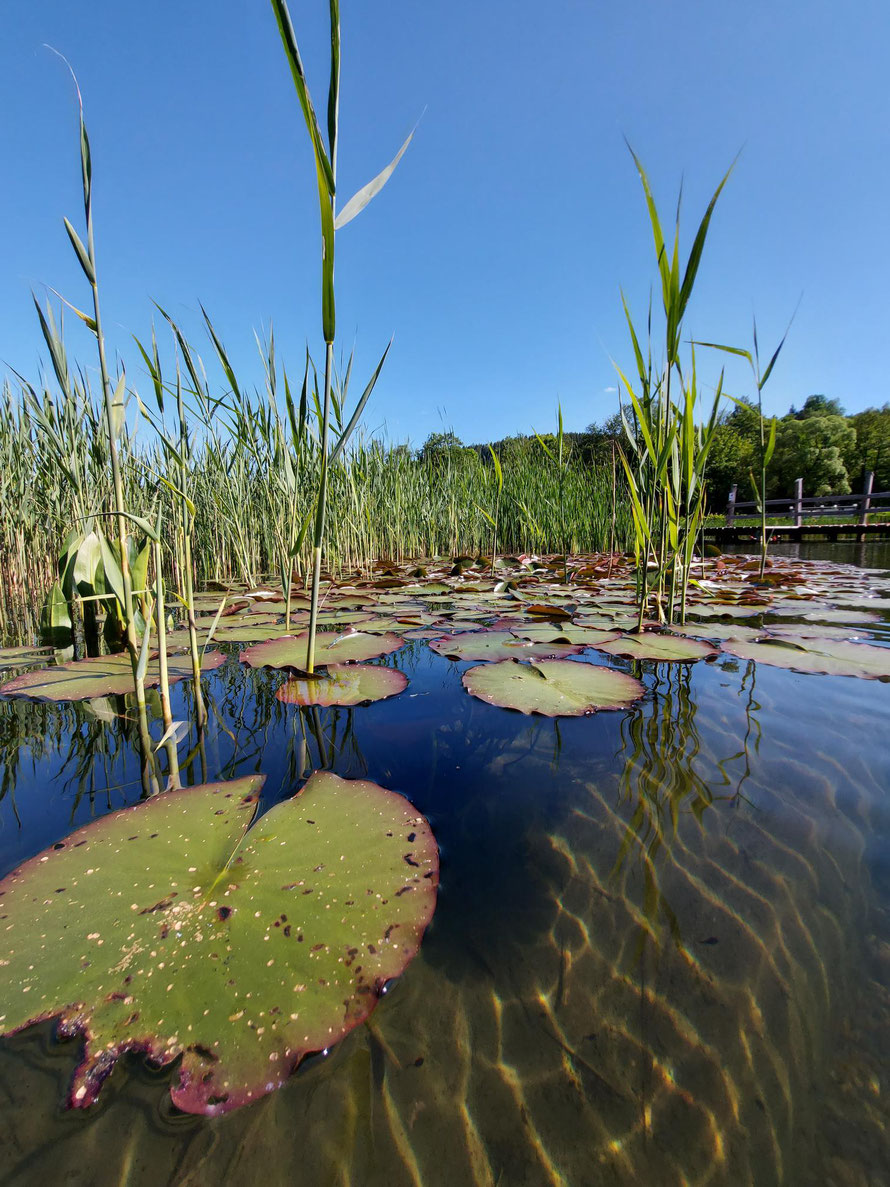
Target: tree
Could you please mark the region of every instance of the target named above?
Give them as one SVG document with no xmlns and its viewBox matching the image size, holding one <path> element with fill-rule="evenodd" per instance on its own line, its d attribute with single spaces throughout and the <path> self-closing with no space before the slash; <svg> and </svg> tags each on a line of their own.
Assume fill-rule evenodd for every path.
<svg viewBox="0 0 890 1187">
<path fill-rule="evenodd" d="M 815 394 L 807 397 L 803 408 L 796 412 L 792 405 L 789 415 L 801 420 L 816 417 L 832 416 L 845 417 L 845 410 L 837 399 L 830 398 L 822 394 Z"/>
<path fill-rule="evenodd" d="M 782 497 L 792 494 L 795 479 L 802 478 L 804 491 L 807 496 L 850 493 L 850 484 L 843 456 L 855 445 L 855 432 L 842 415 L 811 415 L 801 419 L 790 415 L 778 423 L 775 451 L 769 474 L 768 497 Z"/>
<path fill-rule="evenodd" d="M 752 496 L 750 476 L 759 469 L 758 451 L 759 437 L 756 442 L 753 437 L 742 433 L 731 419 L 716 428 L 707 461 L 707 475 L 710 509 L 721 512 L 733 484 L 739 487 L 738 497 L 740 501 L 751 500 Z"/>
<path fill-rule="evenodd" d="M 452 430 L 445 432 L 434 432 L 429 434 L 419 453 L 420 460 L 427 462 L 445 462 L 454 459 L 464 452 L 465 446 Z"/>
<path fill-rule="evenodd" d="M 856 433 L 855 444 L 844 457 L 850 479 L 858 485 L 861 481 L 865 471 L 874 471 L 874 490 L 890 490 L 890 404 L 885 404 L 882 409 L 871 408 L 850 416 L 847 420 Z"/>
</svg>

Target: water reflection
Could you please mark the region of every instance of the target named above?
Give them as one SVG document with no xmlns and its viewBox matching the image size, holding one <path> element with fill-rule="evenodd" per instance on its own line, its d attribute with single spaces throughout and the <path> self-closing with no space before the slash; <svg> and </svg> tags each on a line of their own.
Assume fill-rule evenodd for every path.
<svg viewBox="0 0 890 1187">
<path fill-rule="evenodd" d="M 184 783 L 264 771 L 268 804 L 292 793 L 312 768 L 373 779 L 403 792 L 431 819 L 442 850 L 442 893 L 436 917 L 418 958 L 369 1022 L 278 1092 L 248 1109 L 211 1121 L 176 1115 L 165 1092 L 170 1073 L 155 1074 L 136 1058 L 125 1060 L 105 1086 L 102 1106 L 86 1115 L 60 1112 L 58 1101 L 75 1059 L 69 1046 L 53 1044 L 46 1030 L 0 1042 L 0 1129 L 8 1181 L 157 1184 L 404 1184 L 440 1187 L 522 1184 L 769 1184 L 822 1182 L 831 1155 L 819 1135 L 841 1132 L 845 1100 L 867 1101 L 856 1122 L 863 1159 L 882 1157 L 882 1097 L 867 1086 L 880 1071 L 890 1012 L 861 970 L 877 980 L 890 938 L 875 909 L 871 878 L 890 827 L 883 809 L 890 764 L 875 736 L 855 723 L 890 707 L 890 687 L 834 680 L 830 699 L 810 696 L 816 679 L 722 659 L 714 664 L 641 666 L 647 699 L 631 710 L 557 722 L 498 710 L 464 694 L 462 669 L 419 645 L 397 658 L 411 680 L 407 692 L 387 706 L 301 710 L 274 697 L 283 675 L 230 664 L 205 680 L 208 723 L 180 741 L 178 759 Z M 97 813 L 139 799 L 141 788 L 126 705 L 113 701 L 96 708 L 0 703 L 0 847 L 8 867 Z M 874 1048 L 873 1064 L 863 1060 L 860 1041 L 845 1032 L 842 1067 L 835 1062 L 833 1024 L 853 991 L 862 1002 L 863 1040 Z M 177 686 L 173 716 L 187 720 L 191 691 Z"/>
</svg>

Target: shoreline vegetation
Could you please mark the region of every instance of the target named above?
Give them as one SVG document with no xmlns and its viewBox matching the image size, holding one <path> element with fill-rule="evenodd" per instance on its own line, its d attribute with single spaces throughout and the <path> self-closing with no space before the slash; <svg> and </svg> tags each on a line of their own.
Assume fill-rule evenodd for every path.
<svg viewBox="0 0 890 1187">
<path fill-rule="evenodd" d="M 498 444 L 503 490 L 490 455 L 462 445 L 453 434 L 433 434 L 421 450 L 359 437 L 329 467 L 326 561 L 329 575 L 370 567 L 375 561 L 430 556 L 491 555 L 491 514 L 498 500 L 498 553 L 600 552 L 626 546 L 631 532 L 629 509 L 620 484 L 613 489 L 613 470 L 579 449 L 570 450 L 559 468 L 535 437 L 509 439 Z M 132 413 L 118 440 L 125 506 L 136 516 L 154 521 L 160 498 L 178 502 L 178 492 L 189 493 L 195 586 L 235 580 L 251 585 L 270 579 L 278 585 L 282 542 L 289 540 L 294 518 L 302 521 L 314 509 L 320 465 L 320 409 L 311 382 L 298 400 L 270 345 L 265 361 L 265 391 L 249 393 L 230 372 L 228 390 L 212 391 L 198 356 L 183 340 L 192 372 L 189 384 L 180 373 L 170 385 L 162 373 L 156 343 L 146 351 L 153 367 L 151 411 L 132 388 L 129 401 L 144 410 L 137 424 Z M 61 577 L 72 538 L 85 537 L 108 519 L 115 503 L 102 409 L 81 367 L 69 367 L 63 341 L 48 310 L 44 319 L 56 384 L 5 383 L 0 404 L 0 483 L 6 514 L 0 527 L 0 631 L 8 640 L 33 639 L 47 593 Z M 175 406 L 177 386 L 186 411 L 187 453 L 165 447 L 164 404 Z M 293 579 L 306 582 L 312 543 L 305 535 L 293 558 Z M 334 383 L 332 428 L 341 435 L 347 418 L 340 381 Z M 173 589 L 182 588 L 179 559 L 165 548 L 163 565 Z"/>
</svg>

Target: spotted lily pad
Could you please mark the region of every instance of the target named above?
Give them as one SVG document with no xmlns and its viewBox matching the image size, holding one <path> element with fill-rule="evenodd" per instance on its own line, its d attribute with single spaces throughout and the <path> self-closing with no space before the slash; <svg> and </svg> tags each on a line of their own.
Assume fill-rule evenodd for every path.
<svg viewBox="0 0 890 1187">
<path fill-rule="evenodd" d="M 349 631 L 344 633 L 320 632 L 316 633 L 315 665 L 322 666 L 332 663 L 361 662 L 394 652 L 404 645 L 404 640 L 396 634 L 390 633 L 375 634 L 355 631 Z M 289 668 L 301 671 L 307 670 L 309 632 L 303 632 L 293 636 L 283 636 L 243 650 L 240 659 L 253 667 Z"/>
<path fill-rule="evenodd" d="M 646 633 L 639 635 L 626 635 L 614 641 L 594 645 L 598 650 L 613 655 L 636 659 L 660 662 L 692 662 L 717 655 L 717 650 L 703 641 L 675 635 L 652 633 Z"/>
<path fill-rule="evenodd" d="M 728 641 L 723 643 L 723 650 L 740 658 L 805 673 L 827 674 L 890 681 L 890 648 L 828 638 L 816 639 L 787 634 L 772 641 Z"/>
<path fill-rule="evenodd" d="M 543 660 L 528 664 L 510 658 L 496 663 L 483 664 L 469 669 L 463 674 L 462 681 L 468 692 L 493 705 L 514 709 L 526 714 L 536 713 L 551 717 L 588 715 L 599 710 L 626 708 L 645 694 L 644 686 L 636 679 L 625 673 L 587 663 L 564 660 Z"/>
<path fill-rule="evenodd" d="M 312 678 L 299 678 L 290 680 L 279 688 L 276 693 L 277 699 L 289 704 L 327 706 L 352 706 L 384 699 L 396 695 L 404 690 L 408 683 L 407 677 L 397 669 L 371 665 L 345 664 L 328 666 L 324 673 Z"/>
<path fill-rule="evenodd" d="M 539 659 L 579 654 L 583 650 L 582 646 L 563 643 L 537 642 L 519 638 L 510 632 L 481 630 L 462 634 L 456 637 L 443 637 L 429 642 L 430 648 L 440 654 L 459 660 L 499 660 L 512 658 L 523 659 Z"/>
<path fill-rule="evenodd" d="M 273 807 L 250 829 L 263 776 L 171 792 L 97 820 L 19 868 L 0 883 L 0 906 L 4 919 L 3 977 L 0 983 L 0 1024 L 8 1034 L 48 1018 L 58 1018 L 63 1035 L 83 1034 L 86 1046 L 69 1091 L 70 1106 L 92 1104 L 120 1053 L 136 1049 L 163 1066 L 182 1056 L 170 1094 L 180 1110 L 211 1115 L 233 1109 L 280 1087 L 306 1053 L 327 1048 L 369 1015 L 386 981 L 401 972 L 414 955 L 435 907 L 438 853 L 429 825 L 404 798 L 369 782 L 343 780 L 325 771 L 313 775 L 297 796 Z"/>
<path fill-rule="evenodd" d="M 128 654 L 119 653 L 60 664 L 56 666 L 28 672 L 0 687 L 0 694 L 53 701 L 75 701 L 113 695 L 122 695 L 133 692 L 133 676 Z M 169 655 L 168 660 L 168 675 L 171 684 L 193 675 L 191 655 Z M 216 651 L 205 652 L 202 663 L 202 670 L 207 671 L 217 668 L 225 662 L 225 655 Z M 158 659 L 149 660 L 144 686 L 153 687 L 160 683 Z"/>
</svg>

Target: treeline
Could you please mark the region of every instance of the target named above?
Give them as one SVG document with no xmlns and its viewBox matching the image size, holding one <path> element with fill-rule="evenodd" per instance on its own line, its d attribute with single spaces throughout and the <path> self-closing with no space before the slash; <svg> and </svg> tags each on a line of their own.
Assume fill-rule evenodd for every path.
<svg viewBox="0 0 890 1187">
<path fill-rule="evenodd" d="M 767 473 L 767 498 L 792 497 L 795 479 L 801 478 L 806 496 L 848 493 L 861 489 L 866 470 L 874 472 L 874 490 L 890 490 L 890 404 L 848 415 L 838 401 L 822 395 L 810 395 L 800 409 L 793 407 L 776 421 L 776 447 Z M 761 437 L 758 411 L 753 404 L 742 402 L 725 411 L 716 432 L 707 467 L 710 506 L 721 509 L 733 484 L 737 486 L 741 500 L 751 497 L 751 473 L 758 474 Z M 530 458 L 546 456 L 541 442 L 552 452 L 558 447 L 556 434 L 517 434 L 489 443 L 465 445 L 453 432 L 431 433 L 417 454 L 419 461 L 448 460 L 452 464 L 491 465 L 491 449 L 504 466 L 520 465 Z M 622 443 L 625 435 L 620 414 L 616 414 L 601 425 L 591 424 L 581 432 L 565 432 L 563 446 L 567 463 L 581 470 L 611 471 L 615 447 Z M 620 464 L 617 468 L 617 484 L 623 488 L 624 482 Z"/>
<path fill-rule="evenodd" d="M 822 395 L 810 395 L 799 410 L 793 407 L 776 422 L 776 447 L 767 474 L 767 498 L 791 497 L 795 480 L 801 477 L 805 496 L 842 494 L 861 489 L 865 471 L 874 471 L 874 490 L 890 490 L 890 403 L 847 416 L 839 402 Z M 738 486 L 740 499 L 750 498 L 750 472 L 759 473 L 760 439 L 759 417 L 755 406 L 737 404 L 719 426 L 709 458 L 708 475 L 712 507 L 721 505 L 733 484 Z"/>
</svg>

